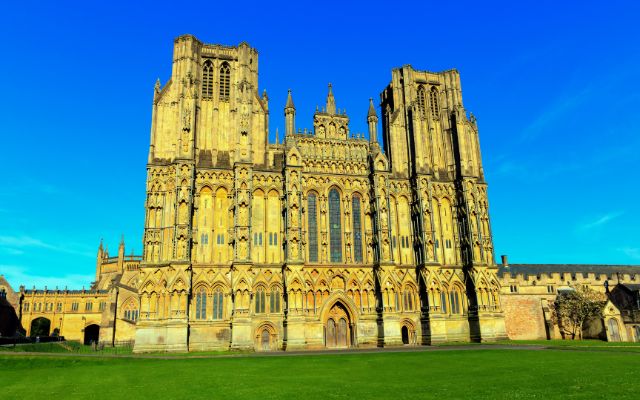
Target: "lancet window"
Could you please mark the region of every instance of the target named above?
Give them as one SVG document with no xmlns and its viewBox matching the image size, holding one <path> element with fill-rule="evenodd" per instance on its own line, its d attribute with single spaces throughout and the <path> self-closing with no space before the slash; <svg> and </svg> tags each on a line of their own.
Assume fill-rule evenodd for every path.
<svg viewBox="0 0 640 400">
<path fill-rule="evenodd" d="M 220 68 L 219 73 L 219 97 L 221 101 L 228 101 L 230 96 L 230 67 L 228 63 L 224 62 Z"/>
<path fill-rule="evenodd" d="M 354 196 L 352 199 L 353 228 L 354 246 L 354 262 L 359 263 L 363 261 L 362 234 L 361 211 L 361 206 L 360 197 Z"/>
<path fill-rule="evenodd" d="M 317 198 L 314 193 L 310 193 L 307 197 L 308 228 L 309 248 L 309 262 L 318 262 L 318 237 L 317 214 Z"/>
<path fill-rule="evenodd" d="M 279 313 L 280 311 L 280 293 L 279 289 L 275 288 L 277 289 L 272 289 L 270 297 L 270 312 L 273 313 Z"/>
<path fill-rule="evenodd" d="M 196 296 L 196 318 L 197 320 L 206 319 L 206 298 L 207 296 L 205 288 L 201 288 L 197 291 Z"/>
<path fill-rule="evenodd" d="M 417 93 L 417 99 L 418 109 L 420 113 L 420 114 L 423 118 L 426 114 L 426 94 L 425 90 L 423 86 L 419 86 Z"/>
<path fill-rule="evenodd" d="M 430 93 L 430 99 L 431 113 L 433 118 L 437 118 L 439 113 L 438 99 L 438 95 L 436 87 L 435 86 L 431 88 Z"/>
<path fill-rule="evenodd" d="M 210 99 L 213 97 L 214 83 L 214 72 L 212 62 L 208 60 L 203 65 L 202 91 L 202 99 Z"/>
<path fill-rule="evenodd" d="M 261 313 L 265 313 L 266 301 L 266 296 L 264 288 L 260 287 L 262 288 L 258 288 L 256 293 L 255 300 L 255 313 L 257 314 Z"/>
<path fill-rule="evenodd" d="M 213 319 L 215 320 L 219 320 L 223 318 L 223 294 L 221 289 L 220 288 L 216 288 L 213 293 Z"/>
<path fill-rule="evenodd" d="M 450 296 L 451 312 L 453 314 L 460 314 L 461 312 L 460 297 L 458 290 L 454 290 L 450 292 Z"/>
<path fill-rule="evenodd" d="M 339 193 L 336 189 L 332 189 L 329 193 L 329 215 L 330 247 L 330 262 L 342 262 L 342 233 L 341 222 L 340 199 Z"/>
</svg>

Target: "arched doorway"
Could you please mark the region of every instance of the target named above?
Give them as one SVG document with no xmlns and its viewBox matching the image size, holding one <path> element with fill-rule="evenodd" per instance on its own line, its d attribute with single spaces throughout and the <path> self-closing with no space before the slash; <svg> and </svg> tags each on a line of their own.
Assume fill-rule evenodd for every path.
<svg viewBox="0 0 640 400">
<path fill-rule="evenodd" d="M 338 301 L 329 311 L 326 323 L 326 347 L 331 348 L 348 348 L 351 344 L 351 331 L 349 314 L 344 306 Z"/>
<path fill-rule="evenodd" d="M 618 325 L 617 321 L 615 319 L 611 318 L 608 322 L 609 334 L 609 341 L 612 342 L 618 342 L 620 341 L 620 337 Z"/>
<path fill-rule="evenodd" d="M 93 343 L 97 343 L 99 339 L 99 333 L 100 327 L 96 324 L 92 324 L 85 327 L 84 332 L 84 343 L 85 345 L 89 345 Z"/>
<path fill-rule="evenodd" d="M 265 351 L 269 351 L 270 349 L 270 333 L 266 328 L 262 330 L 260 342 L 262 350 Z"/>
<path fill-rule="evenodd" d="M 407 327 L 408 326 L 403 326 L 401 330 L 402 342 L 405 345 L 409 344 L 409 331 Z"/>
<path fill-rule="evenodd" d="M 51 323 L 49 319 L 42 317 L 34 319 L 31 323 L 30 332 L 30 337 L 45 336 L 49 336 Z"/>
<path fill-rule="evenodd" d="M 257 351 L 272 351 L 277 349 L 278 345 L 278 332 L 272 324 L 267 322 L 262 324 L 255 330 L 254 343 L 254 349 Z"/>
</svg>

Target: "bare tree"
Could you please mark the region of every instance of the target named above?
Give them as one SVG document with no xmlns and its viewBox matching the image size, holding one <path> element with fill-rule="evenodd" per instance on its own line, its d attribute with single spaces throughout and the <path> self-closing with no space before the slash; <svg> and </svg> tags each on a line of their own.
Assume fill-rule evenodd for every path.
<svg viewBox="0 0 640 400">
<path fill-rule="evenodd" d="M 594 290 L 586 286 L 577 286 L 568 291 L 564 291 L 558 294 L 556 300 L 552 305 L 552 321 L 557 324 L 563 336 L 570 335 L 573 341 L 577 337 L 582 340 L 582 333 L 584 324 L 590 320 L 597 318 L 602 318 L 605 304 L 607 300 L 605 295 Z"/>
</svg>

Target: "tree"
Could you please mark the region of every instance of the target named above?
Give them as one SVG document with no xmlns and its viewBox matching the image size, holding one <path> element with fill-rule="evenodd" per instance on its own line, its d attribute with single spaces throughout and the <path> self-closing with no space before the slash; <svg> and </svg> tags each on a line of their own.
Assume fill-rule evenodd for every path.
<svg viewBox="0 0 640 400">
<path fill-rule="evenodd" d="M 583 325 L 590 320 L 603 317 L 603 311 L 607 300 L 605 295 L 594 290 L 586 286 L 580 286 L 576 287 L 572 287 L 571 290 L 560 292 L 552 306 L 552 321 L 557 324 L 563 336 L 570 335 L 573 341 L 577 337 L 582 340 Z"/>
</svg>

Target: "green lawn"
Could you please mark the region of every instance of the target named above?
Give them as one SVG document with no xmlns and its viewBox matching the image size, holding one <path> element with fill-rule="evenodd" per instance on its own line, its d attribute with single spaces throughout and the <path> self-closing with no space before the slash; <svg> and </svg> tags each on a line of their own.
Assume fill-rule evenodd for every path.
<svg viewBox="0 0 640 400">
<path fill-rule="evenodd" d="M 262 400 L 283 398 L 326 399 L 340 398 L 359 399 L 453 398 L 496 399 L 531 398 L 636 398 L 640 387 L 637 376 L 640 371 L 640 357 L 636 354 L 603 351 L 521 350 L 485 349 L 449 350 L 399 353 L 340 354 L 269 357 L 247 357 L 194 359 L 94 358 L 48 356 L 44 357 L 0 355 L 0 387 L 3 398 L 40 399 L 44 398 L 85 399 L 167 399 L 257 398 Z"/>
</svg>

